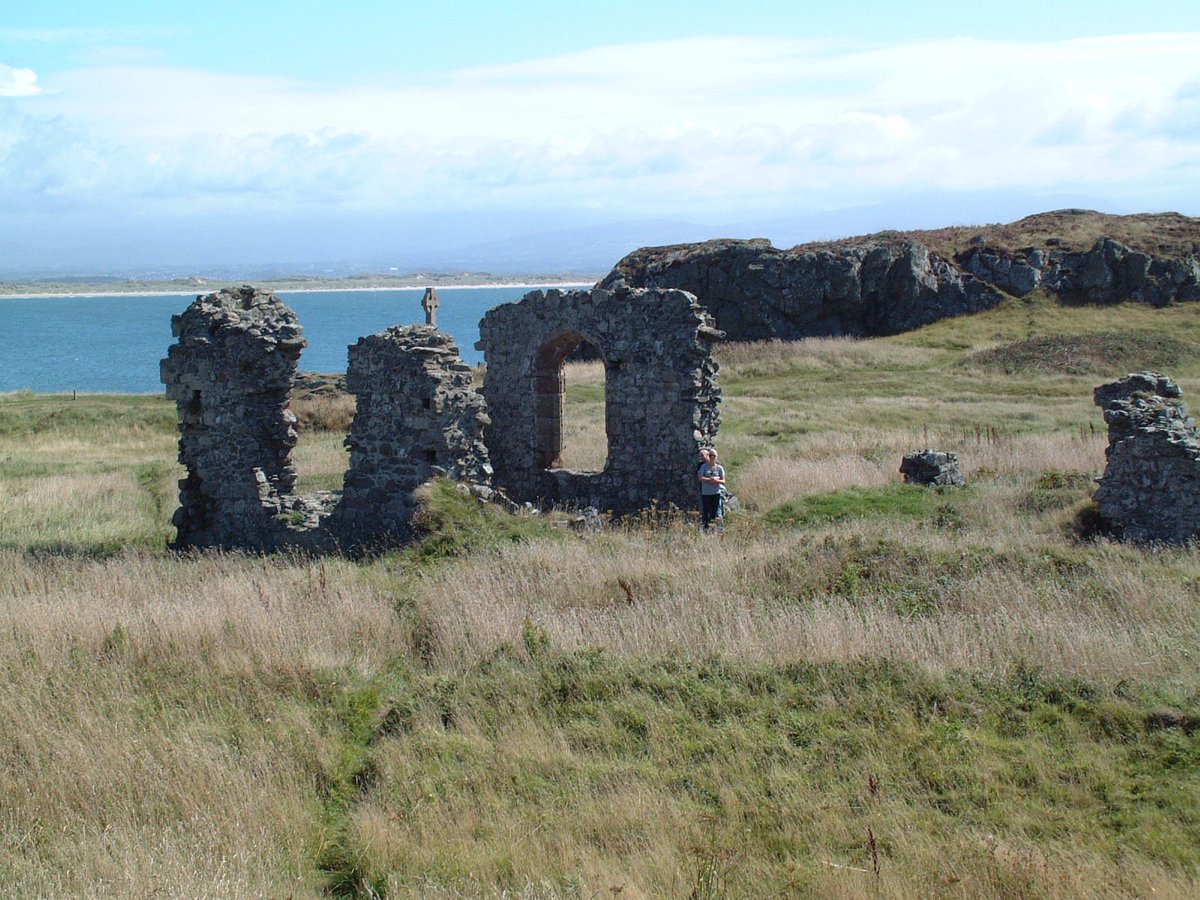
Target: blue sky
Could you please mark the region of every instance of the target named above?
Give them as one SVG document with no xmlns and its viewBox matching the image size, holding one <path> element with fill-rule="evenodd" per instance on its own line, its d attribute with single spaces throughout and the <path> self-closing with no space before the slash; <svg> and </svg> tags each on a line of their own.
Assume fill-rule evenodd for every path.
<svg viewBox="0 0 1200 900">
<path fill-rule="evenodd" d="M 392 255 L 407 262 L 521 235 L 541 235 L 546 267 L 578 260 L 555 252 L 555 234 L 607 227 L 610 242 L 760 235 L 782 242 L 876 228 L 995 221 L 1053 206 L 1083 205 L 1119 212 L 1168 209 L 1200 215 L 1200 13 L 1193 2 L 1083 3 L 844 2 L 840 3 L 722 2 L 465 3 L 351 2 L 69 2 L 46 0 L 0 11 L 0 269 L 47 258 L 89 269 L 137 262 L 278 262 Z"/>
</svg>

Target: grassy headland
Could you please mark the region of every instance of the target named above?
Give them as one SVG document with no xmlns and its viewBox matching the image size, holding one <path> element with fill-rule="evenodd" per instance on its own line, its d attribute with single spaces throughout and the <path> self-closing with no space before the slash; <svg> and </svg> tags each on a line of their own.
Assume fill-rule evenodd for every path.
<svg viewBox="0 0 1200 900">
<path fill-rule="evenodd" d="M 1097 383 L 1151 364 L 1165 367 L 1193 401 L 1200 396 L 1200 308 L 1065 308 L 1034 298 L 882 341 L 822 340 L 724 347 L 722 456 L 743 507 L 721 538 L 700 534 L 685 518 L 649 519 L 586 535 L 557 526 L 554 516 L 510 516 L 439 485 L 428 491 L 421 544 L 369 561 L 165 552 L 177 467 L 173 409 L 157 397 L 0 395 L 0 734 L 0 885 L 19 896 L 758 897 L 1190 897 L 1200 890 L 1200 564 L 1195 548 L 1136 549 L 1091 533 L 1091 479 L 1102 471 L 1105 433 L 1090 392 Z M 346 403 L 322 398 L 296 404 L 307 426 L 296 454 L 303 488 L 335 485 L 345 465 Z M 593 465 L 602 437 L 603 375 L 587 363 L 567 373 L 575 461 Z M 900 455 L 928 445 L 961 453 L 969 487 L 928 491 L 897 484 Z"/>
</svg>

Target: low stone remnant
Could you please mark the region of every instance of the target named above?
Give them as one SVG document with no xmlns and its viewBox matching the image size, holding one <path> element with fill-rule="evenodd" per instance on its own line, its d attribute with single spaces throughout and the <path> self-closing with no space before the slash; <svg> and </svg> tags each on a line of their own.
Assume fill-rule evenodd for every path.
<svg viewBox="0 0 1200 900">
<path fill-rule="evenodd" d="M 1167 376 L 1153 372 L 1134 373 L 1094 389 L 1094 402 L 1101 408 L 1110 433 L 1106 468 L 1094 497 L 1102 519 L 1117 537 L 1134 542 L 1188 542 L 1200 536 L 1200 435 L 1182 399 L 1182 389 Z"/>
<path fill-rule="evenodd" d="M 350 466 L 345 477 L 342 500 L 329 522 L 344 547 L 384 546 L 401 542 L 410 536 L 410 522 L 416 507 L 416 488 L 436 476 L 446 476 L 461 482 L 488 485 L 492 471 L 481 430 L 489 421 L 483 399 L 472 387 L 471 368 L 464 364 L 451 337 L 430 326 L 397 326 L 360 340 L 349 349 L 348 389 L 357 396 L 357 409 L 346 443 L 350 450 Z"/>
<path fill-rule="evenodd" d="M 720 390 L 712 347 L 723 336 L 693 295 L 677 290 L 633 290 L 623 287 L 613 290 L 529 292 L 521 301 L 492 308 L 481 321 L 478 348 L 484 351 L 487 367 L 483 391 L 494 424 L 485 437 L 498 484 L 519 501 L 578 508 L 592 507 L 622 515 L 658 506 L 694 507 L 696 500 L 694 461 L 697 448 L 715 438 L 719 425 Z M 579 472 L 561 467 L 565 359 L 584 342 L 593 345 L 604 363 L 607 460 L 601 472 Z"/>
<path fill-rule="evenodd" d="M 926 449 L 903 457 L 899 471 L 903 474 L 905 483 L 933 486 L 964 485 L 965 480 L 961 472 L 958 454 L 955 453 Z"/>
</svg>

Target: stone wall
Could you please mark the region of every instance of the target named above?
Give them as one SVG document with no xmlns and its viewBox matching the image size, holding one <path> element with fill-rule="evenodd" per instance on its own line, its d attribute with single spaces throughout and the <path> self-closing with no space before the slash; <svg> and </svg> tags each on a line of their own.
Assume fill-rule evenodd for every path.
<svg viewBox="0 0 1200 900">
<path fill-rule="evenodd" d="M 347 388 L 358 396 L 357 412 L 347 442 L 352 455 L 342 494 L 295 495 L 296 471 L 289 457 L 297 438 L 289 405 L 298 357 L 305 344 L 296 315 L 271 293 L 243 287 L 200 297 L 171 323 L 177 340 L 160 366 L 168 396 L 177 402 L 181 430 L 179 458 L 189 473 L 180 483 L 180 506 L 174 516 L 178 546 L 235 548 L 257 551 L 296 548 L 312 551 L 383 549 L 408 539 L 416 487 L 437 474 L 486 486 L 491 469 L 480 431 L 487 421 L 483 399 L 471 388 L 471 374 L 450 337 L 429 326 L 402 326 L 362 339 L 351 348 Z"/>
<path fill-rule="evenodd" d="M 1186 542 L 1200 537 L 1200 435 L 1184 404 L 1179 386 L 1164 375 L 1144 371 L 1094 389 L 1094 402 L 1101 407 L 1109 430 L 1107 465 L 1094 498 L 1105 523 L 1119 538 L 1139 542 Z"/>
<path fill-rule="evenodd" d="M 295 420 L 288 408 L 297 361 L 306 343 L 295 315 L 275 295 L 241 286 L 198 298 L 185 312 L 172 318 L 172 333 L 178 338 L 159 367 L 167 395 L 177 403 L 180 430 L 179 461 L 187 468 L 187 477 L 180 481 L 180 506 L 173 517 L 179 545 L 265 549 L 276 545 L 281 526 L 278 519 L 288 514 L 296 473 L 289 454 L 296 441 Z"/>
<path fill-rule="evenodd" d="M 430 326 L 397 326 L 358 341 L 350 347 L 347 387 L 357 398 L 356 414 L 347 441 L 351 456 L 340 503 L 328 523 L 346 549 L 394 545 L 410 538 L 416 488 L 436 476 L 447 476 L 458 481 L 487 485 L 492 473 L 481 430 L 489 421 L 483 399 L 471 386 L 472 375 L 451 338 Z"/>
<path fill-rule="evenodd" d="M 346 441 L 351 458 L 341 494 L 295 495 L 296 471 L 289 457 L 297 438 L 289 405 L 298 357 L 305 344 L 296 315 L 271 293 L 243 287 L 200 297 L 172 323 L 177 340 L 162 363 L 162 378 L 180 411 L 180 460 L 187 468 L 175 517 L 178 546 L 359 551 L 382 549 L 409 540 L 417 487 L 437 475 L 478 486 L 477 494 L 487 497 L 495 463 L 498 482 L 519 500 L 628 513 L 656 506 L 695 506 L 695 450 L 718 434 L 720 396 L 712 347 L 722 336 L 693 296 L 679 290 L 539 291 L 488 312 L 479 328 L 488 366 L 483 397 L 472 388 L 472 375 L 450 337 L 428 325 L 398 326 L 360 340 L 350 348 L 346 388 L 357 396 L 356 414 Z M 563 361 L 582 344 L 593 345 L 605 365 L 608 460 L 602 472 L 586 473 L 562 469 Z"/>
<path fill-rule="evenodd" d="M 515 499 L 542 504 L 597 508 L 623 514 L 658 506 L 695 507 L 697 490 L 694 474 L 696 448 L 715 439 L 719 426 L 720 391 L 711 347 L 723 336 L 693 295 L 677 290 L 631 290 L 624 287 L 614 290 L 532 292 L 518 302 L 499 306 L 484 315 L 477 347 L 485 352 L 487 369 L 483 391 L 493 423 L 485 438 L 498 483 Z M 562 468 L 563 360 L 584 342 L 595 347 L 605 366 L 605 416 L 608 452 L 604 470 L 594 474 Z"/>
</svg>

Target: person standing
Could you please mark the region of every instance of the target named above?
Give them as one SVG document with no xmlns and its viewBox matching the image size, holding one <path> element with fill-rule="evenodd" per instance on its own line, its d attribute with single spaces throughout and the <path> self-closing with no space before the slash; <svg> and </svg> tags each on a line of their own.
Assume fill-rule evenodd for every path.
<svg viewBox="0 0 1200 900">
<path fill-rule="evenodd" d="M 718 462 L 718 455 L 715 448 L 708 448 L 700 450 L 702 461 L 697 471 L 701 489 L 701 525 L 707 531 L 714 521 L 723 521 L 722 503 L 725 480 L 725 472 Z"/>
</svg>

